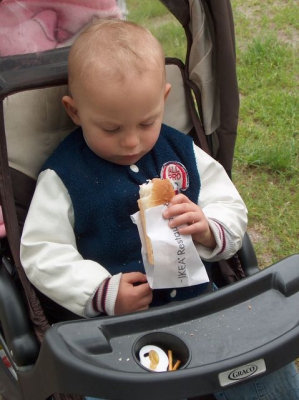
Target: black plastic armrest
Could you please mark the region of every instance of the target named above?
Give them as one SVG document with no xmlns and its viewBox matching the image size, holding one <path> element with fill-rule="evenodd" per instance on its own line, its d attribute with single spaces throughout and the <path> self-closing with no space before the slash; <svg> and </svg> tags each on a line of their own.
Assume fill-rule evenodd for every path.
<svg viewBox="0 0 299 400">
<path fill-rule="evenodd" d="M 9 348 L 12 357 L 15 363 L 19 366 L 31 365 L 36 361 L 39 351 L 39 345 L 35 336 L 24 304 L 24 300 L 17 288 L 15 283 L 6 268 L 2 261 L 0 268 L 0 321 L 7 347 Z"/>
<path fill-rule="evenodd" d="M 154 398 L 166 400 L 189 398 L 216 392 L 254 378 L 259 375 L 273 372 L 296 359 L 299 355 L 299 329 L 298 314 L 299 292 L 299 253 L 281 261 L 247 278 L 206 295 L 169 305 L 129 314 L 67 322 L 55 324 L 48 329 L 44 337 L 39 357 L 33 370 L 29 371 L 28 375 L 20 374 L 20 381 L 24 389 L 24 400 L 38 400 L 54 393 L 66 393 L 81 394 L 108 399 L 128 399 L 128 392 L 131 400 L 150 400 Z M 183 366 L 174 372 L 153 373 L 145 370 L 139 361 L 139 351 L 146 344 L 155 344 L 167 350 L 173 349 Z M 35 384 L 43 378 L 42 384 Z"/>
<path fill-rule="evenodd" d="M 260 271 L 259 266 L 258 268 L 258 263 L 254 249 L 248 233 L 246 232 L 243 239 L 242 247 L 239 251 L 238 254 L 241 264 L 246 276 L 250 276 L 255 274 Z"/>
</svg>

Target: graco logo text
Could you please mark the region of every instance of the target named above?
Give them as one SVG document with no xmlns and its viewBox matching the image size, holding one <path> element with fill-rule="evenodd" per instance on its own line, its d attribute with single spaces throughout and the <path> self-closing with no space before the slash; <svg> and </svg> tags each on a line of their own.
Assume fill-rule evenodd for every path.
<svg viewBox="0 0 299 400">
<path fill-rule="evenodd" d="M 251 376 L 252 375 L 258 370 L 258 366 L 253 364 L 251 365 L 249 365 L 243 366 L 232 371 L 228 376 L 229 379 L 234 380 L 239 380 L 244 379 Z"/>
<path fill-rule="evenodd" d="M 236 368 L 225 371 L 219 374 L 219 382 L 222 387 L 229 385 L 233 385 L 243 380 L 257 375 L 266 372 L 266 365 L 264 359 L 259 359 L 246 364 L 242 365 Z"/>
</svg>

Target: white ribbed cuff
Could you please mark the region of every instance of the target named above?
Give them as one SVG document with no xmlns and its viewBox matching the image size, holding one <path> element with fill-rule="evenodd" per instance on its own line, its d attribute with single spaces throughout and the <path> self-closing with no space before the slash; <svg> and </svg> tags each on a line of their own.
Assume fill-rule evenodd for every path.
<svg viewBox="0 0 299 400">
<path fill-rule="evenodd" d="M 120 274 L 114 275 L 112 276 L 109 283 L 106 293 L 105 303 L 105 307 L 107 315 L 114 315 L 115 304 L 119 288 L 120 281 L 122 274 L 123 273 L 118 273 Z"/>
<path fill-rule="evenodd" d="M 105 313 L 108 315 L 114 315 L 115 302 L 117 297 L 119 286 L 120 281 L 122 273 L 115 275 L 110 278 L 102 283 L 95 294 L 93 301 L 93 306 L 96 311 Z"/>
<path fill-rule="evenodd" d="M 115 302 L 117 297 L 121 276 L 122 274 L 120 273 L 104 281 L 96 290 L 94 294 L 90 299 L 87 304 L 83 315 L 87 318 L 95 317 L 102 313 L 106 313 L 109 315 L 114 315 Z"/>
<path fill-rule="evenodd" d="M 233 248 L 231 235 L 229 233 L 219 222 L 213 219 L 209 218 L 208 217 L 208 221 L 210 228 L 214 235 L 216 243 L 216 247 L 214 249 L 210 249 L 197 243 L 195 245 L 201 258 L 207 261 L 217 261 L 221 259 L 225 259 L 230 257 Z"/>
</svg>

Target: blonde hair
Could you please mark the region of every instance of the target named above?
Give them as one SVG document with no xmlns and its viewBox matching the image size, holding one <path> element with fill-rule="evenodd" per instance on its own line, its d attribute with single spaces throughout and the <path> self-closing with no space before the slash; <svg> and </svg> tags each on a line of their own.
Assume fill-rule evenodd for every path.
<svg viewBox="0 0 299 400">
<path fill-rule="evenodd" d="M 157 39 L 145 28 L 132 22 L 121 20 L 95 20 L 92 24 L 85 29 L 79 36 L 74 43 L 70 51 L 68 63 L 69 75 L 69 84 L 71 92 L 76 86 L 76 82 L 82 79 L 87 80 L 96 70 L 98 77 L 103 82 L 111 80 L 120 82 L 130 75 L 141 75 L 148 71 L 155 71 L 160 70 L 165 77 L 165 70 L 164 53 L 161 45 Z"/>
</svg>

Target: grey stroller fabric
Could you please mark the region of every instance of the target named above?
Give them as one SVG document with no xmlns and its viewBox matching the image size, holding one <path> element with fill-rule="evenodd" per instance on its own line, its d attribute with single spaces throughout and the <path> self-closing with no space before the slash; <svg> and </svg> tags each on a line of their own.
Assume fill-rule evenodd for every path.
<svg viewBox="0 0 299 400">
<path fill-rule="evenodd" d="M 197 99 L 201 105 L 200 111 L 204 129 L 206 135 L 210 136 L 209 142 L 212 154 L 224 167 L 228 172 L 232 170 L 233 157 L 236 138 L 239 110 L 239 97 L 236 70 L 235 36 L 232 10 L 230 0 L 225 0 L 220 2 L 216 0 L 201 0 L 177 1 L 161 0 L 180 22 L 185 29 L 189 43 L 188 53 L 186 63 L 189 70 L 189 79 L 194 84 L 193 88 Z"/>
</svg>

